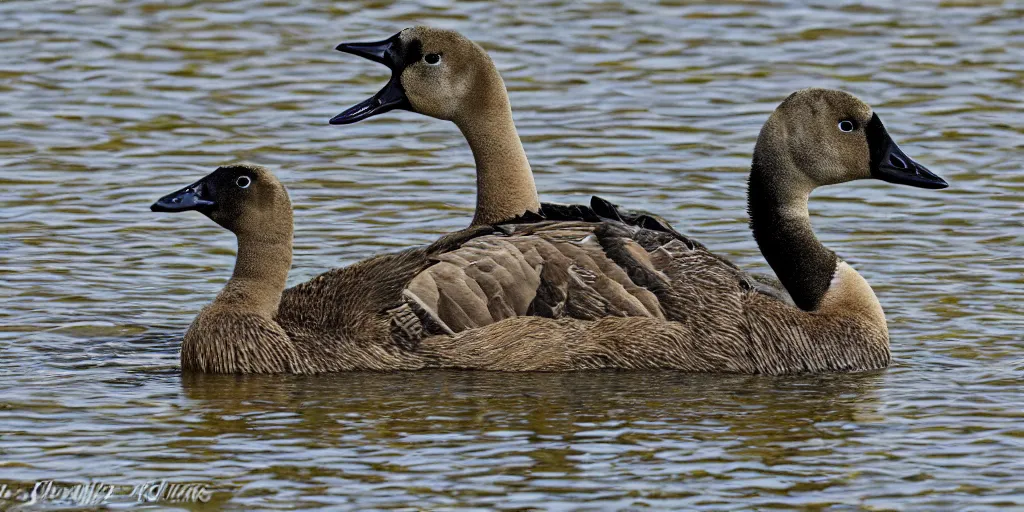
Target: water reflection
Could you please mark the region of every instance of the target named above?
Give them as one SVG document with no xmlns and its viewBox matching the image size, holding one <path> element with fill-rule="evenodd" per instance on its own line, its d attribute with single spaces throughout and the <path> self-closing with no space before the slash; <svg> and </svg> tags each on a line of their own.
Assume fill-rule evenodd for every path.
<svg viewBox="0 0 1024 512">
<path fill-rule="evenodd" d="M 756 458 L 771 466 L 793 463 L 789 458 L 808 456 L 795 446 L 808 443 L 827 453 L 829 443 L 840 443 L 855 432 L 846 428 L 853 423 L 863 428 L 881 420 L 876 389 L 884 379 L 882 373 L 790 379 L 740 376 L 700 376 L 659 373 L 632 375 L 610 372 L 574 374 L 528 374 L 423 372 L 412 374 L 351 373 L 320 378 L 294 377 L 187 375 L 181 379 L 188 410 L 198 416 L 183 426 L 182 437 L 203 439 L 235 434 L 254 442 L 273 443 L 299 437 L 326 446 L 405 452 L 475 444 L 474 440 L 499 439 L 533 459 L 528 471 L 581 472 L 574 457 L 587 453 L 579 448 L 593 439 L 619 446 L 623 456 L 699 462 L 702 443 L 728 448 L 715 450 L 721 461 L 731 457 Z M 317 458 L 322 467 L 331 466 L 331 456 Z M 681 435 L 672 425 L 687 425 L 687 432 Z M 427 456 L 417 463 L 430 463 Z"/>
</svg>

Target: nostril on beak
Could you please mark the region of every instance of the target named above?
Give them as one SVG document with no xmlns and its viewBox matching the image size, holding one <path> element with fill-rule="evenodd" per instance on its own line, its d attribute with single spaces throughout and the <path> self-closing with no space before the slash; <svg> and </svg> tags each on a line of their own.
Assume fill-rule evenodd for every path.
<svg viewBox="0 0 1024 512">
<path fill-rule="evenodd" d="M 900 169 L 908 169 L 908 165 L 903 159 L 896 155 L 890 155 L 889 158 L 890 164 Z"/>
</svg>

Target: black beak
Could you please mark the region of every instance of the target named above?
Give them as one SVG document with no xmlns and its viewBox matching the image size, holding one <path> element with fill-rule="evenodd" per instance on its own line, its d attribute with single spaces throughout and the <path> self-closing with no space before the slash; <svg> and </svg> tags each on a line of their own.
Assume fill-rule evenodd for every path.
<svg viewBox="0 0 1024 512">
<path fill-rule="evenodd" d="M 156 212 L 176 212 L 194 210 L 204 211 L 215 205 L 214 201 L 204 198 L 204 195 L 209 195 L 203 179 L 195 183 L 161 198 L 151 206 L 151 211 Z"/>
<path fill-rule="evenodd" d="M 399 33 L 385 40 L 374 42 L 366 42 L 342 43 L 336 46 L 336 50 L 360 56 L 369 60 L 383 64 L 392 69 L 396 59 L 388 52 L 394 52 L 399 40 Z"/>
<path fill-rule="evenodd" d="M 943 179 L 906 155 L 891 138 L 888 134 L 877 115 L 873 115 L 865 130 L 871 155 L 871 169 L 872 177 L 892 183 L 928 189 L 942 189 L 948 187 L 948 183 Z"/>
<path fill-rule="evenodd" d="M 339 51 L 350 53 L 386 65 L 392 72 L 391 80 L 381 90 L 368 99 L 346 110 L 329 121 L 333 125 L 351 124 L 373 116 L 397 109 L 412 110 L 400 80 L 401 74 L 405 67 L 404 61 L 401 55 L 401 48 L 400 33 L 386 40 L 366 43 L 342 43 L 335 48 Z"/>
</svg>

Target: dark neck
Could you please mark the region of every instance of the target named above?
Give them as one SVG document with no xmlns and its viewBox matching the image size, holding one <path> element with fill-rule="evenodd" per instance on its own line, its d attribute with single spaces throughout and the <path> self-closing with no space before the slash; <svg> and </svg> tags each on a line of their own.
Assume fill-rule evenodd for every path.
<svg viewBox="0 0 1024 512">
<path fill-rule="evenodd" d="M 829 287 L 837 266 L 837 256 L 818 241 L 811 228 L 807 207 L 808 191 L 795 192 L 783 181 L 772 175 L 767 167 L 771 164 L 759 160 L 755 153 L 748 189 L 748 212 L 754 237 L 763 255 L 798 307 L 807 311 L 816 310 Z"/>
<path fill-rule="evenodd" d="M 540 205 L 530 165 L 515 126 L 503 84 L 499 81 L 493 90 L 485 91 L 484 96 L 492 99 L 480 103 L 478 108 L 470 109 L 471 115 L 455 121 L 469 143 L 475 160 L 477 177 L 477 193 L 476 210 L 472 225 L 499 223 L 519 216 L 526 212 L 539 212 Z"/>
<path fill-rule="evenodd" d="M 235 266 L 232 276 L 216 300 L 217 304 L 224 305 L 265 316 L 269 318 L 276 314 L 286 282 L 292 259 L 292 236 L 290 232 L 286 234 L 254 236 L 238 235 L 238 252 Z"/>
</svg>

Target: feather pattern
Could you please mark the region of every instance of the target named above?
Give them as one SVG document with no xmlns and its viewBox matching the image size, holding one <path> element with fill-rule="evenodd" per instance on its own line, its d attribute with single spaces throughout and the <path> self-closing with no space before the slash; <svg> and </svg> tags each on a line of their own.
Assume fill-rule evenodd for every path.
<svg viewBox="0 0 1024 512">
<path fill-rule="evenodd" d="M 307 364 L 296 366 L 305 371 L 416 369 L 433 365 L 458 366 L 460 348 L 440 340 L 463 340 L 461 333 L 479 332 L 470 337 L 478 341 L 488 326 L 531 326 L 503 321 L 525 316 L 594 321 L 610 317 L 634 317 L 693 321 L 693 309 L 712 298 L 692 293 L 704 286 L 758 295 L 747 283 L 749 276 L 706 250 L 699 243 L 667 231 L 657 231 L 613 220 L 586 222 L 593 210 L 573 210 L 577 220 L 547 220 L 472 228 L 449 235 L 426 247 L 378 256 L 344 268 L 333 270 L 284 292 L 276 319 Z M 531 360 L 525 353 L 531 345 L 527 343 L 513 353 Z M 430 351 L 420 349 L 425 339 L 433 339 Z M 578 370 L 596 365 L 595 358 Z"/>
</svg>

